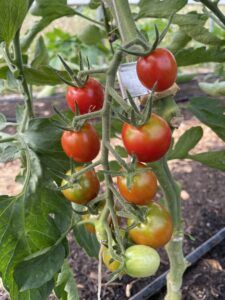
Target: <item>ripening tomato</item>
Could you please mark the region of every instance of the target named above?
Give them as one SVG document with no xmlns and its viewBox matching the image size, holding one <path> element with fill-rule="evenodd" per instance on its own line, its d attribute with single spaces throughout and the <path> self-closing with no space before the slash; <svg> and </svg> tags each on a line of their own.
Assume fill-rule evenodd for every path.
<svg viewBox="0 0 225 300">
<path fill-rule="evenodd" d="M 176 61 L 173 55 L 169 50 L 162 48 L 157 48 L 149 54 L 147 56 L 141 57 L 138 59 L 136 67 L 137 74 L 139 79 L 144 86 L 149 89 L 152 89 L 157 82 L 156 89 L 157 92 L 161 92 L 171 87 L 175 83 L 177 76 L 177 66 Z"/>
<path fill-rule="evenodd" d="M 104 247 L 103 246 L 102 254 L 102 258 L 104 263 L 108 270 L 111 270 L 109 271 L 114 272 L 118 270 L 120 266 L 120 262 L 115 260 L 112 260 L 112 257 L 108 248 Z"/>
<path fill-rule="evenodd" d="M 147 123 L 139 127 L 136 127 L 127 123 L 123 124 L 122 135 L 122 139 L 125 147 L 129 154 L 135 154 L 139 162 L 153 162 L 158 160 L 165 155 L 168 150 L 170 146 L 172 134 L 171 135 L 171 130 L 167 122 L 163 118 L 153 113 L 152 114 Z"/>
<path fill-rule="evenodd" d="M 98 154 L 100 149 L 100 141 L 97 133 L 93 126 L 88 123 L 85 123 L 82 128 L 78 131 L 64 131 L 62 135 L 61 140 L 62 147 L 66 155 L 74 160 L 74 161 L 79 162 L 89 162 L 93 160 Z"/>
<path fill-rule="evenodd" d="M 75 203 L 84 205 L 86 204 L 97 196 L 100 188 L 100 184 L 96 174 L 94 170 L 90 170 L 80 176 L 77 180 L 78 181 L 72 184 L 74 185 L 70 188 L 62 190 L 62 192 L 66 198 L 70 201 L 75 202 Z M 79 166 L 75 168 L 76 173 L 84 168 L 81 166 Z M 63 179 L 61 185 L 61 186 L 65 186 L 68 182 L 67 180 Z M 71 170 L 69 170 L 66 174 L 66 175 L 70 176 L 71 174 Z"/>
<path fill-rule="evenodd" d="M 156 250 L 150 247 L 142 245 L 136 245 L 129 247 L 125 252 L 125 271 L 129 276 L 139 278 L 148 277 L 154 275 L 158 269 L 160 264 L 160 259 L 159 255 Z"/>
<path fill-rule="evenodd" d="M 89 77 L 89 78 L 86 83 L 83 87 L 71 87 L 73 86 L 68 87 L 66 96 L 67 102 L 68 105 L 73 112 L 75 112 L 76 107 L 75 106 L 75 102 L 77 103 L 79 110 L 80 114 L 85 114 L 89 112 L 100 110 L 102 108 L 104 100 L 104 94 L 102 86 L 96 79 Z"/>
<path fill-rule="evenodd" d="M 161 205 L 157 203 L 153 202 L 149 204 L 148 209 L 147 215 L 146 222 L 138 225 L 134 228 L 129 231 L 129 235 L 132 241 L 137 244 L 149 246 L 157 249 L 158 248 L 163 246 L 167 244 L 167 242 L 171 239 L 173 231 L 172 219 L 168 211 Z M 130 219 L 128 219 L 127 225 L 129 226 L 134 222 Z"/>
<path fill-rule="evenodd" d="M 120 192 L 124 199 L 131 203 L 138 205 L 146 205 L 152 201 L 156 193 L 157 189 L 157 179 L 155 175 L 151 170 L 144 171 L 144 169 L 141 173 L 137 173 L 137 174 L 133 176 L 131 185 L 129 190 L 127 183 L 127 178 L 124 176 L 118 176 L 117 179 L 117 184 Z M 144 164 L 138 163 L 137 166 L 138 169 L 143 169 L 147 167 Z"/>
</svg>

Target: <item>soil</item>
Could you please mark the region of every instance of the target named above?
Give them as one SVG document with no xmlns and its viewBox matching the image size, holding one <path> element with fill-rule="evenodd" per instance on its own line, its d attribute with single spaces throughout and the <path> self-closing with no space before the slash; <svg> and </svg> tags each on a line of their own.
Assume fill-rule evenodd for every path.
<svg viewBox="0 0 225 300">
<path fill-rule="evenodd" d="M 222 228 L 225 227 L 225 204 L 224 206 L 225 192 L 224 186 L 225 178 L 225 173 L 220 171 L 210 169 L 195 162 L 188 160 L 181 161 L 171 161 L 170 167 L 174 176 L 182 184 L 182 206 L 185 223 L 185 232 L 184 253 L 188 254 Z M 195 265 L 188 269 L 184 277 L 183 296 L 183 300 L 225 300 L 225 240 L 217 246 L 198 261 Z M 97 270 L 98 262 L 88 257 L 75 243 L 70 236 L 71 255 L 69 260 L 75 275 L 78 285 L 80 299 L 85 300 L 95 300 L 97 292 Z M 164 251 L 160 249 L 160 254 L 162 258 L 160 269 L 155 277 L 137 280 L 126 276 L 120 281 L 120 279 L 107 286 L 103 284 L 110 278 L 108 273 L 104 268 L 103 273 L 103 282 L 102 299 L 107 300 L 123 300 L 128 299 L 133 295 L 138 292 L 168 268 L 168 262 Z M 218 150 L 224 148 L 224 143 L 208 128 L 202 124 L 184 109 L 184 121 L 178 130 L 175 131 L 174 135 L 176 139 L 186 130 L 192 126 L 201 125 L 204 131 L 204 137 L 193 151 L 195 153 L 203 152 L 209 150 Z M 0 194 L 15 194 L 19 192 L 20 187 L 16 185 L 13 179 L 18 172 L 20 164 L 16 161 L 5 164 L 0 164 Z M 180 100 L 187 100 L 191 95 L 199 96 L 204 94 L 198 88 L 196 80 L 188 83 L 180 85 L 181 90 L 176 97 Z M 1 112 L 5 113 L 9 118 L 14 118 L 13 114 L 15 101 L 6 102 L 1 101 Z M 37 111 L 45 115 L 50 114 L 50 101 L 46 99 L 42 101 L 36 101 L 36 107 Z M 161 293 L 149 298 L 152 300 L 162 300 L 166 291 L 162 289 Z M 63 101 L 61 96 L 54 98 L 56 103 L 63 108 Z M 5 292 L 0 290 L 0 300 L 9 299 Z M 50 299 L 55 299 L 53 295 Z"/>
</svg>

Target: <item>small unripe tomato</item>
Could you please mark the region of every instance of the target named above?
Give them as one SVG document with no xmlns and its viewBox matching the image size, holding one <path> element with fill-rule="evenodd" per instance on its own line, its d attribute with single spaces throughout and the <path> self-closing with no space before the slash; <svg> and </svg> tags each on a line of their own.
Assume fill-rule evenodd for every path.
<svg viewBox="0 0 225 300">
<path fill-rule="evenodd" d="M 144 245 L 152 247 L 156 249 L 160 247 L 164 246 L 168 243 L 172 236 L 173 230 L 172 219 L 168 211 L 161 205 L 157 203 L 153 202 L 148 205 L 148 209 L 147 213 L 146 222 L 139 224 L 134 228 L 129 231 L 129 236 L 135 244 Z M 129 218 L 127 222 L 128 226 L 132 225 L 133 221 Z"/>
<path fill-rule="evenodd" d="M 162 118 L 156 114 L 152 113 L 147 123 L 139 127 L 136 127 L 130 124 L 126 123 L 123 126 L 122 133 L 122 137 L 123 143 L 128 153 L 137 157 L 138 161 L 143 162 L 153 162 L 158 160 L 164 156 L 170 147 L 172 135 L 171 130 L 167 122 Z"/>
<path fill-rule="evenodd" d="M 144 164 L 138 163 L 137 166 L 138 169 L 143 169 L 143 172 L 137 173 L 137 174 L 133 176 L 131 185 L 129 190 L 127 183 L 127 177 L 123 176 L 118 176 L 117 179 L 117 184 L 120 192 L 124 199 L 131 203 L 138 205 L 146 205 L 150 203 L 152 201 L 156 194 L 157 190 L 157 179 L 154 173 L 150 170 L 144 171 L 146 167 Z"/>
<path fill-rule="evenodd" d="M 156 91 L 161 92 L 168 89 L 175 83 L 177 76 L 177 64 L 175 59 L 173 55 L 169 50 L 161 48 L 157 48 L 149 54 L 147 56 L 141 57 L 138 59 L 136 67 L 138 77 L 141 82 L 146 88 L 151 89 L 156 85 Z"/>
<path fill-rule="evenodd" d="M 82 204 L 82 205 L 86 204 L 97 196 L 98 193 L 100 188 L 100 184 L 96 174 L 94 170 L 90 170 L 81 175 L 77 180 L 78 181 L 72 184 L 74 185 L 70 188 L 62 190 L 62 192 L 67 199 L 78 204 Z M 61 185 L 61 186 L 65 186 L 68 182 L 67 180 L 63 179 Z M 74 169 L 78 172 L 84 168 L 80 166 Z M 71 170 L 69 170 L 66 174 L 66 175 L 70 176 L 71 174 Z"/>
<path fill-rule="evenodd" d="M 160 263 L 160 259 L 159 255 L 156 250 L 150 247 L 142 245 L 136 245 L 129 247 L 125 252 L 125 273 L 132 277 L 141 278 L 148 277 L 154 275 L 157 271 L 159 267 Z"/>
</svg>

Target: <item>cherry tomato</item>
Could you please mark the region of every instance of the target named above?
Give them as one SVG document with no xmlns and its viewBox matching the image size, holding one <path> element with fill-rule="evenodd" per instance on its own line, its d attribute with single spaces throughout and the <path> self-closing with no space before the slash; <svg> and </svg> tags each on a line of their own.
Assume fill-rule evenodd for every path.
<svg viewBox="0 0 225 300">
<path fill-rule="evenodd" d="M 150 247 L 142 245 L 136 245 L 129 247 L 125 252 L 125 271 L 129 276 L 139 278 L 148 277 L 154 275 L 158 269 L 160 264 L 160 259 L 159 255 L 156 250 Z"/>
<path fill-rule="evenodd" d="M 80 114 L 85 114 L 92 111 L 96 111 L 101 109 L 103 105 L 104 98 L 104 94 L 102 86 L 96 79 L 89 77 L 89 78 L 86 83 L 83 87 L 68 87 L 66 96 L 67 102 L 68 105 L 73 112 L 75 112 L 76 107 L 75 106 L 75 102 L 77 103 L 79 110 Z"/>
<path fill-rule="evenodd" d="M 147 218 L 146 222 L 138 225 L 134 228 L 129 231 L 129 235 L 133 242 L 137 244 L 149 246 L 157 249 L 158 248 L 164 246 L 171 238 L 173 231 L 172 219 L 168 211 L 164 207 L 157 203 L 154 202 L 149 204 L 149 208 L 147 214 Z M 128 227 L 134 222 L 130 219 L 128 219 Z"/>
<path fill-rule="evenodd" d="M 78 204 L 82 204 L 82 205 L 86 204 L 97 196 L 99 191 L 100 187 L 99 181 L 96 174 L 94 170 L 90 170 L 80 176 L 79 177 L 77 181 L 73 185 L 73 187 L 63 190 L 62 191 L 62 192 L 67 199 Z M 67 180 L 63 179 L 62 182 L 61 186 L 65 186 L 68 182 Z M 75 168 L 75 171 L 79 171 L 83 169 L 83 168 L 84 167 L 80 166 Z M 71 175 L 71 170 L 69 170 L 66 174 L 67 176 Z"/>
<path fill-rule="evenodd" d="M 87 123 L 79 130 L 81 131 L 64 131 L 61 140 L 62 147 L 67 156 L 73 159 L 74 161 L 79 162 L 89 162 L 93 160 L 98 154 L 100 149 L 100 141 L 97 133 L 93 126 L 88 123 Z"/>
<path fill-rule="evenodd" d="M 156 193 L 157 189 L 157 179 L 153 172 L 149 170 L 148 171 L 144 171 L 133 176 L 131 185 L 129 190 L 127 183 L 127 178 L 123 176 L 121 176 L 117 177 L 117 184 L 120 192 L 124 199 L 131 203 L 138 205 L 145 205 L 151 202 L 153 199 Z M 147 167 L 144 164 L 138 163 L 137 166 L 138 169 L 143 169 Z"/>
<path fill-rule="evenodd" d="M 102 203 L 102 202 L 98 205 L 97 209 L 97 213 L 95 214 L 86 214 L 82 216 L 82 219 L 85 221 L 89 221 L 87 220 L 95 222 L 99 219 L 99 216 L 103 209 L 105 204 Z M 91 233 L 95 233 L 96 232 L 95 227 L 93 224 L 89 223 L 85 223 L 84 225 L 87 231 Z"/>
<path fill-rule="evenodd" d="M 149 54 L 147 56 L 141 57 L 138 59 L 136 67 L 137 74 L 139 79 L 144 86 L 149 89 L 152 89 L 157 82 L 156 91 L 160 92 L 165 90 L 169 88 L 173 85 L 176 80 L 177 74 L 177 66 L 176 61 L 173 55 L 169 50 L 161 48 L 157 48 Z"/>
<path fill-rule="evenodd" d="M 171 130 L 167 122 L 159 116 L 153 113 L 152 114 L 147 123 L 140 127 L 136 127 L 127 123 L 123 124 L 122 135 L 122 139 L 125 147 L 129 154 L 133 154 L 136 155 L 137 159 L 142 162 L 153 162 L 158 160 L 165 155 L 168 150 L 170 146 L 171 140 Z"/>
<path fill-rule="evenodd" d="M 103 261 L 109 271 L 114 272 L 118 270 L 120 266 L 120 262 L 119 262 L 115 260 L 112 261 L 112 257 L 108 248 L 104 247 L 103 248 L 102 255 Z"/>
</svg>

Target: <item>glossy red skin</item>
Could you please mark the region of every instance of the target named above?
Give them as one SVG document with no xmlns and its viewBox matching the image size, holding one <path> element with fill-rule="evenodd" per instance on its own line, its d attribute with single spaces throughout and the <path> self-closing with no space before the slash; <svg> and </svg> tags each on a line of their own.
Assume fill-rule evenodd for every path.
<svg viewBox="0 0 225 300">
<path fill-rule="evenodd" d="M 80 131 L 76 132 L 68 131 L 64 131 L 61 138 L 61 144 L 64 151 L 66 155 L 74 160 L 74 161 L 79 162 L 90 162 L 98 155 L 100 148 L 100 140 L 96 131 L 93 126 L 92 126 L 88 123 L 86 123 L 81 129 Z"/>
<path fill-rule="evenodd" d="M 136 244 L 149 246 L 156 249 L 164 246 L 168 243 L 172 236 L 173 230 L 172 219 L 170 215 L 166 209 L 161 205 L 157 203 L 153 202 L 149 204 L 149 210 L 147 214 L 146 222 L 138 225 L 134 228 L 129 231 L 129 236 L 134 243 Z M 128 219 L 127 225 L 129 226 L 134 222 L 130 219 Z"/>
<path fill-rule="evenodd" d="M 153 113 L 147 123 L 139 127 L 135 127 L 127 123 L 123 124 L 122 135 L 122 139 L 125 147 L 129 154 L 135 154 L 139 162 L 153 162 L 158 160 L 164 156 L 168 150 L 170 146 L 172 134 L 171 135 L 171 130 L 168 124 L 164 119 Z"/>
<path fill-rule="evenodd" d="M 94 170 L 90 170 L 80 176 L 78 180 L 78 183 L 74 183 L 74 187 L 63 190 L 62 191 L 62 192 L 67 199 L 72 202 L 83 205 L 86 204 L 97 196 L 100 188 L 100 184 L 96 174 Z M 67 184 L 67 180 L 63 179 L 61 186 L 63 186 Z M 78 172 L 84 168 L 80 166 L 75 169 Z M 70 170 L 65 174 L 67 175 L 71 175 L 71 170 Z"/>
<path fill-rule="evenodd" d="M 96 111 L 101 109 L 103 105 L 104 97 L 104 92 L 102 86 L 96 79 L 89 77 L 88 81 L 87 82 L 84 86 L 80 88 L 72 87 L 68 87 L 66 95 L 67 103 L 70 108 L 74 113 L 75 111 L 75 102 L 77 103 L 79 110 L 80 114 L 85 114 L 92 111 Z"/>
<path fill-rule="evenodd" d="M 132 183 L 129 190 L 127 186 L 127 181 L 126 177 L 122 176 L 118 176 L 117 179 L 117 183 L 120 193 L 127 202 L 139 205 L 146 205 L 150 203 L 152 201 L 156 194 L 157 190 L 157 179 L 155 175 L 152 171 L 149 170 L 135 175 L 132 180 Z M 145 164 L 138 163 L 136 168 L 146 168 Z"/>
<path fill-rule="evenodd" d="M 136 69 L 138 77 L 142 84 L 148 89 L 152 89 L 155 83 L 157 82 L 156 91 L 161 92 L 168 89 L 175 83 L 177 76 L 177 66 L 176 61 L 173 55 L 169 50 L 162 48 L 157 48 L 148 55 L 144 57 L 140 57 L 137 62 Z"/>
</svg>

